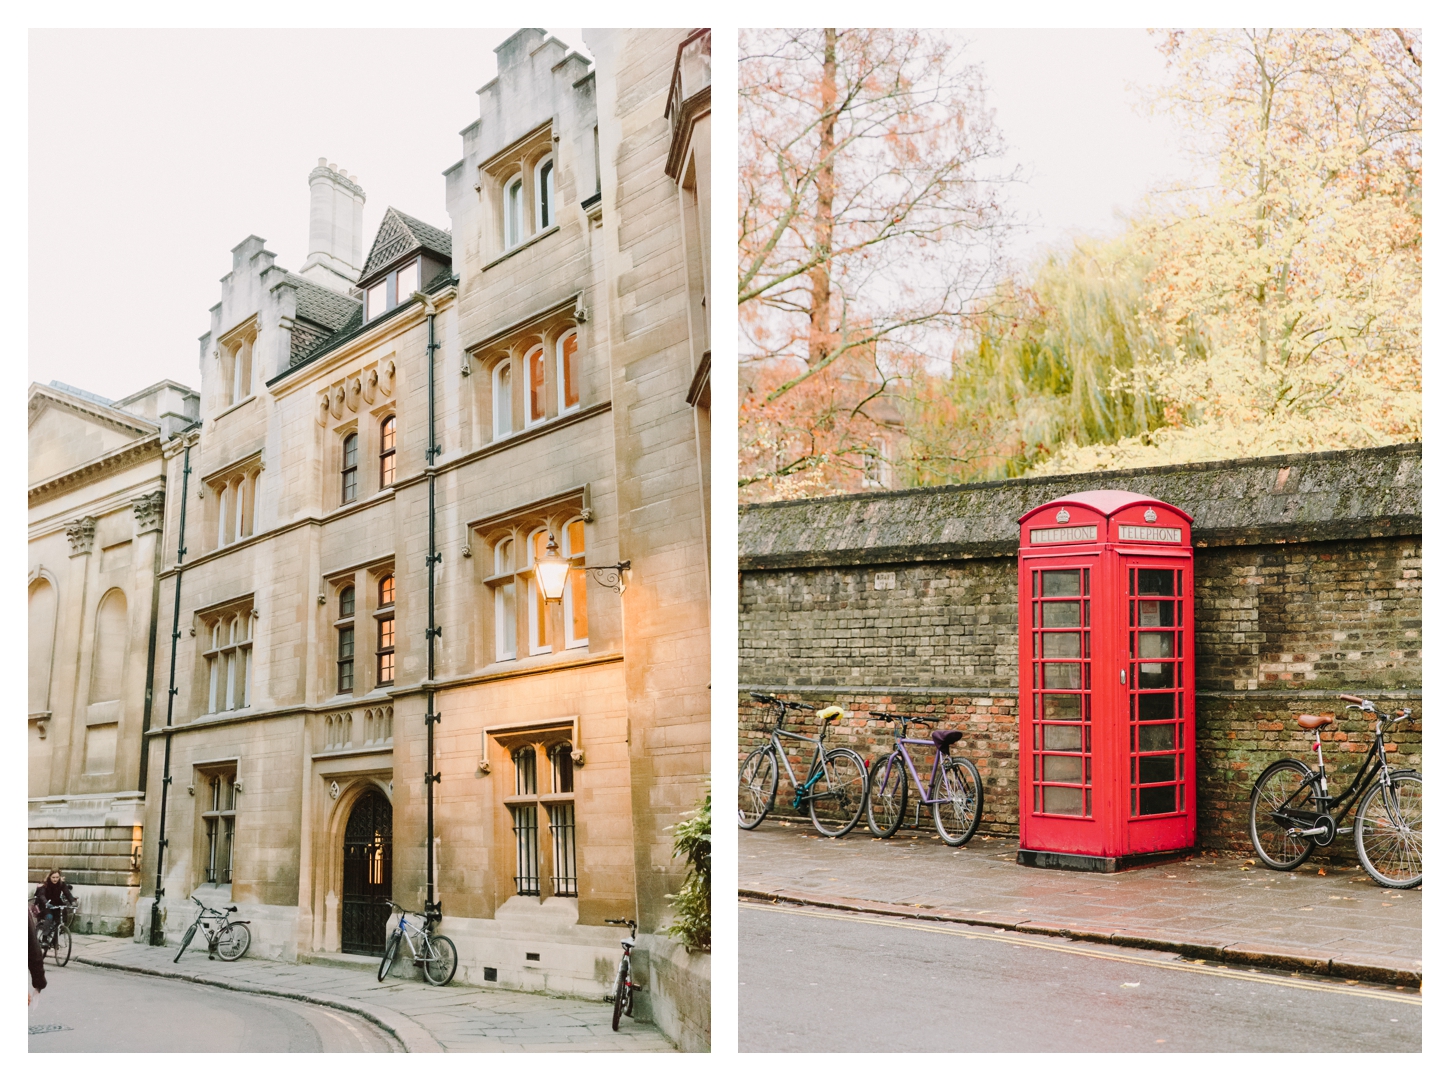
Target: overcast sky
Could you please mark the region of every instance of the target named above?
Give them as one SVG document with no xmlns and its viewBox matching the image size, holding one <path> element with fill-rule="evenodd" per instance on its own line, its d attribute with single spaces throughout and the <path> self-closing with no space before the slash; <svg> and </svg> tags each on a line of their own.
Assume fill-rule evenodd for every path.
<svg viewBox="0 0 1450 1081">
<path fill-rule="evenodd" d="M 117 399 L 166 377 L 198 386 L 198 337 L 209 329 L 209 310 L 220 298 L 219 278 L 231 270 L 231 249 L 251 233 L 263 237 L 281 265 L 297 271 L 307 257 L 308 175 L 322 156 L 356 176 L 366 193 L 364 253 L 388 205 L 447 229 L 442 171 L 463 156 L 459 131 L 478 117 L 476 90 L 497 73 L 493 49 L 513 31 L 435 30 L 223 31 L 219 30 L 31 31 L 29 52 L 30 380 L 57 379 Z M 578 29 L 553 30 L 565 43 L 584 52 Z"/>
<path fill-rule="evenodd" d="M 253 232 L 265 239 L 281 265 L 296 271 L 307 255 L 308 174 L 321 155 L 357 176 L 367 194 L 365 250 L 388 204 L 447 229 L 441 171 L 462 156 L 458 131 L 477 117 L 475 90 L 495 75 L 494 48 L 510 31 L 449 30 L 197 31 L 32 31 L 29 56 L 30 306 L 30 379 L 65 381 L 116 399 L 167 376 L 195 387 L 198 381 L 197 338 L 204 333 L 234 246 Z M 1128 84 L 1162 81 L 1163 61 L 1143 31 L 963 31 L 984 68 L 1000 125 L 1029 181 L 1011 192 L 1011 204 L 1033 225 L 1014 240 L 1014 252 L 1023 257 L 1076 231 L 1108 232 L 1154 182 L 1185 172 L 1169 125 L 1140 116 Z M 584 46 L 578 29 L 552 31 L 576 49 Z"/>
</svg>

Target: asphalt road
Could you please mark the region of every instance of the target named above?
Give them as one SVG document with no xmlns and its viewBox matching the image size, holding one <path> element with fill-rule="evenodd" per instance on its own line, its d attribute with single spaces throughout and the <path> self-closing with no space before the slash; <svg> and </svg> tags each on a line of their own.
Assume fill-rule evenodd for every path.
<svg viewBox="0 0 1450 1081">
<path fill-rule="evenodd" d="M 402 1050 L 394 1039 L 358 1015 L 279 998 L 247 994 L 180 981 L 90 967 L 74 961 L 63 969 L 46 964 L 48 985 L 29 1012 L 30 1052 L 385 1052 Z M 56 1025 L 48 1032 L 36 1029 Z"/>
<path fill-rule="evenodd" d="M 1173 955 L 987 929 L 798 907 L 740 904 L 739 1049 L 750 1051 L 1174 1051 L 1361 1051 L 1420 1052 L 1422 1003 L 1418 994 L 1329 980 L 1183 961 Z"/>
</svg>

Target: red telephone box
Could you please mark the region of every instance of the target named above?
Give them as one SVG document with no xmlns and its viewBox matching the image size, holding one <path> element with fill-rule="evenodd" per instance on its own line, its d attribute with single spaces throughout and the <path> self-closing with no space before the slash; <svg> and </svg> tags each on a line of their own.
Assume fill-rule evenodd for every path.
<svg viewBox="0 0 1450 1081">
<path fill-rule="evenodd" d="M 1154 498 L 1123 491 L 1103 490 L 1077 493 L 1041 505 L 1019 519 L 1020 864 L 1107 872 L 1187 852 L 1196 841 L 1195 729 L 1192 518 L 1186 512 Z"/>
</svg>

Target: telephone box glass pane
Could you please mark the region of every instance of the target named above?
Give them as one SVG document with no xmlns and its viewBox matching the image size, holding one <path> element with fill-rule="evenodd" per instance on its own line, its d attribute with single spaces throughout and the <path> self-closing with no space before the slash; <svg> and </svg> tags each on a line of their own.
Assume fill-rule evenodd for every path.
<svg viewBox="0 0 1450 1081">
<path fill-rule="evenodd" d="M 1148 631 L 1138 632 L 1138 643 L 1137 656 L 1144 658 L 1166 658 L 1174 656 L 1174 641 L 1175 635 L 1170 632 Z"/>
<path fill-rule="evenodd" d="M 1049 755 L 1044 757 L 1044 780 L 1051 781 L 1082 783 L 1082 759 L 1076 756 Z"/>
<path fill-rule="evenodd" d="M 1138 686 L 1144 688 L 1153 688 L 1172 687 L 1176 685 L 1174 681 L 1174 665 L 1170 663 L 1156 662 L 1146 662 L 1139 665 L 1139 673 Z"/>
<path fill-rule="evenodd" d="M 1073 751 L 1082 751 L 1082 730 L 1079 726 L 1063 725 L 1044 725 L 1043 741 L 1047 750 Z"/>
<path fill-rule="evenodd" d="M 1048 632 L 1042 635 L 1042 651 L 1041 655 L 1045 658 L 1076 658 L 1081 657 L 1081 636 L 1075 633 Z"/>
<path fill-rule="evenodd" d="M 1149 569 L 1145 568 L 1138 571 L 1138 594 L 1143 595 L 1174 596 L 1174 572 L 1169 569 Z"/>
<path fill-rule="evenodd" d="M 1176 795 L 1179 786 L 1169 784 L 1168 786 L 1142 789 L 1138 795 L 1138 815 L 1148 815 L 1171 813 L 1178 810 Z"/>
<path fill-rule="evenodd" d="M 1043 696 L 1043 719 L 1082 720 L 1081 696 L 1076 695 L 1056 695 L 1051 694 Z"/>
<path fill-rule="evenodd" d="M 1138 730 L 1138 751 L 1161 751 L 1174 749 L 1175 743 L 1174 736 L 1176 725 L 1170 724 L 1161 724 L 1157 725 L 1143 725 Z"/>
<path fill-rule="evenodd" d="M 1042 806 L 1045 813 L 1082 815 L 1082 790 L 1075 788 L 1046 787 L 1042 789 Z"/>
<path fill-rule="evenodd" d="M 1138 604 L 1138 616 L 1137 625 L 1144 627 L 1167 627 L 1175 625 L 1175 605 L 1173 601 L 1141 600 Z"/>
<path fill-rule="evenodd" d="M 1145 784 L 1158 783 L 1176 780 L 1176 762 L 1177 756 L 1173 755 L 1156 756 L 1139 758 L 1139 783 Z"/>
<path fill-rule="evenodd" d="M 1172 693 L 1145 693 L 1137 696 L 1139 706 L 1137 719 L 1141 721 L 1162 720 L 1175 718 L 1175 702 L 1176 696 Z"/>
<path fill-rule="evenodd" d="M 1044 687 L 1051 688 L 1080 689 L 1081 685 L 1081 666 L 1077 664 L 1063 663 L 1049 663 L 1044 666 Z"/>
<path fill-rule="evenodd" d="M 1068 571 L 1044 571 L 1043 576 L 1043 597 L 1075 597 L 1080 595 L 1080 579 L 1078 570 Z"/>
<path fill-rule="evenodd" d="M 1042 607 L 1043 625 L 1047 627 L 1080 627 L 1081 606 L 1079 602 L 1043 602 Z"/>
</svg>

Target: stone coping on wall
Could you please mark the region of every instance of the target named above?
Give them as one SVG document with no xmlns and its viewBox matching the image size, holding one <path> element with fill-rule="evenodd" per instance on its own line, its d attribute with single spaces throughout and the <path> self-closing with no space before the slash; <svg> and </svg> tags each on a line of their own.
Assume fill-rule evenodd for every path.
<svg viewBox="0 0 1450 1081">
<path fill-rule="evenodd" d="M 739 509 L 738 568 L 756 570 L 940 561 L 1014 556 L 1019 542 L 1018 517 L 1040 504 L 1082 490 L 1118 488 L 1159 498 L 1192 514 L 1196 546 L 1306 542 L 1382 536 L 1418 536 L 1421 529 L 1421 443 L 1044 477 L 746 505 Z"/>
</svg>

